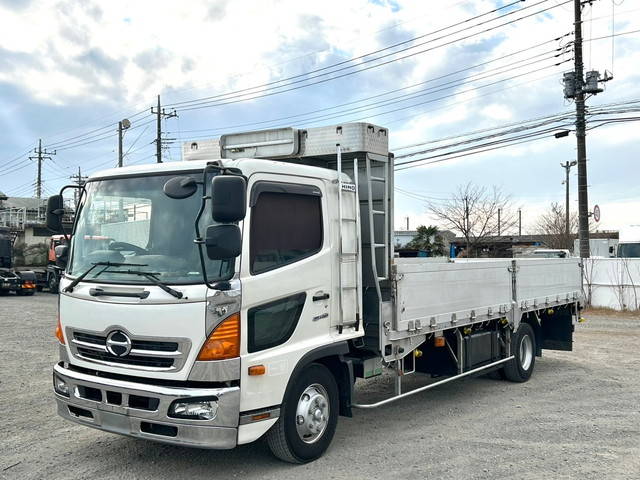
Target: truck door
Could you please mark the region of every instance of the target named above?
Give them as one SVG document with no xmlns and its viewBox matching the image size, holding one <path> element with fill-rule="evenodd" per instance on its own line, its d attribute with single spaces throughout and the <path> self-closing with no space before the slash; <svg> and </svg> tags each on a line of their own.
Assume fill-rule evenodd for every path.
<svg viewBox="0 0 640 480">
<path fill-rule="evenodd" d="M 241 262 L 242 301 L 241 322 L 242 340 L 241 353 L 242 357 L 241 376 L 242 393 L 241 410 L 245 411 L 281 403 L 290 373 L 302 356 L 316 345 L 325 345 L 329 336 L 333 297 L 331 287 L 333 254 L 329 226 L 325 185 L 322 180 L 260 173 L 251 177 L 249 184 L 249 207 L 243 230 L 243 254 Z M 248 366 L 265 365 L 266 373 L 259 376 L 248 376 Z"/>
</svg>

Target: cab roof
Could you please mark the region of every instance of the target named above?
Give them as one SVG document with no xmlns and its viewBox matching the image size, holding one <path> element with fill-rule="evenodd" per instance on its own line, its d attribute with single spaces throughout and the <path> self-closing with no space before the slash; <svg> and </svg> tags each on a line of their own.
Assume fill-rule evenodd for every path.
<svg viewBox="0 0 640 480">
<path fill-rule="evenodd" d="M 231 159 L 215 160 L 215 162 L 229 168 L 238 168 L 248 177 L 257 172 L 284 174 L 332 180 L 337 179 L 337 172 L 331 169 L 294 163 L 290 161 L 278 161 L 263 159 Z M 196 161 L 169 162 L 158 164 L 150 164 L 108 169 L 97 172 L 89 177 L 88 181 L 127 176 L 141 176 L 145 174 L 152 174 L 177 172 L 200 171 L 213 161 L 200 160 Z"/>
</svg>

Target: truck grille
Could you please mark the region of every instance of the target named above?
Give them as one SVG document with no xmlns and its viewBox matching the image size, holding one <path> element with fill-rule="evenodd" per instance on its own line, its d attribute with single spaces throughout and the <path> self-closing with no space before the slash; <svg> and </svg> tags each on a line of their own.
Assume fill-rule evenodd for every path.
<svg viewBox="0 0 640 480">
<path fill-rule="evenodd" d="M 126 334 L 130 341 L 130 350 L 125 356 L 114 355 L 107 347 L 107 339 L 110 333 L 119 329 L 115 328 L 99 333 L 71 329 L 67 329 L 67 338 L 71 338 L 70 347 L 73 355 L 78 358 L 90 362 L 113 366 L 121 366 L 133 369 L 152 371 L 176 371 L 181 369 L 184 364 L 191 345 L 189 339 L 169 339 L 149 337 L 137 337 Z M 121 340 L 122 336 L 118 334 L 117 339 Z"/>
</svg>

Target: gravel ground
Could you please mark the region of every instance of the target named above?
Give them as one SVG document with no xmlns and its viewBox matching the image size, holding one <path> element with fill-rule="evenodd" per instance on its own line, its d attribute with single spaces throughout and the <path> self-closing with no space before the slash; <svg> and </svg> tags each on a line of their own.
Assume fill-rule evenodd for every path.
<svg viewBox="0 0 640 480">
<path fill-rule="evenodd" d="M 1 341 L 5 370 L 0 377 L 0 414 L 3 422 L 0 449 L 0 478 L 49 479 L 245 478 L 277 478 L 281 479 L 478 478 L 540 479 L 547 478 L 640 479 L 640 352 L 640 317 L 596 314 L 576 328 L 574 352 L 547 352 L 537 362 L 533 378 L 522 385 L 482 377 L 459 380 L 378 410 L 356 411 L 353 419 L 341 418 L 331 448 L 319 461 L 296 467 L 276 461 L 262 441 L 226 452 L 179 448 L 110 434 L 66 422 L 57 416 L 51 388 L 51 369 L 57 358 L 57 349 L 53 335 L 57 297 L 42 292 L 30 298 L 12 296 L 0 297 Z M 378 395 L 390 387 L 389 378 L 379 377 L 375 383 L 355 384 L 360 396 L 372 390 Z M 421 379 L 408 376 L 414 384 Z"/>
</svg>

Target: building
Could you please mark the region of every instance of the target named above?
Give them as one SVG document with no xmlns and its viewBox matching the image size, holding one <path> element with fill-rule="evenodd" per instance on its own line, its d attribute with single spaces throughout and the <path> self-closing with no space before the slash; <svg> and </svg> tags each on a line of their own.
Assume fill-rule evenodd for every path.
<svg viewBox="0 0 640 480">
<path fill-rule="evenodd" d="M 497 258 L 511 258 L 525 251 L 537 248 L 549 248 L 548 242 L 555 236 L 543 234 L 535 234 L 533 235 L 510 235 L 486 237 L 478 246 L 478 257 Z M 451 242 L 451 254 L 455 257 L 463 255 L 466 247 L 466 241 L 464 237 L 455 237 Z M 590 233 L 590 240 L 606 239 L 617 243 L 619 236 L 619 232 L 615 231 L 609 231 L 607 232 L 596 232 Z M 574 234 L 574 238 L 578 237 Z"/>
<path fill-rule="evenodd" d="M 4 227 L 8 228 L 15 245 L 20 245 L 24 244 L 25 247 L 31 247 L 40 244 L 47 244 L 49 239 L 52 234 L 46 227 L 46 209 L 47 199 L 41 199 L 29 197 L 10 197 L 0 192 L 0 227 Z M 64 223 L 70 225 L 72 221 L 72 213 L 75 205 L 71 202 L 65 205 L 69 210 L 69 215 L 65 215 Z"/>
</svg>

